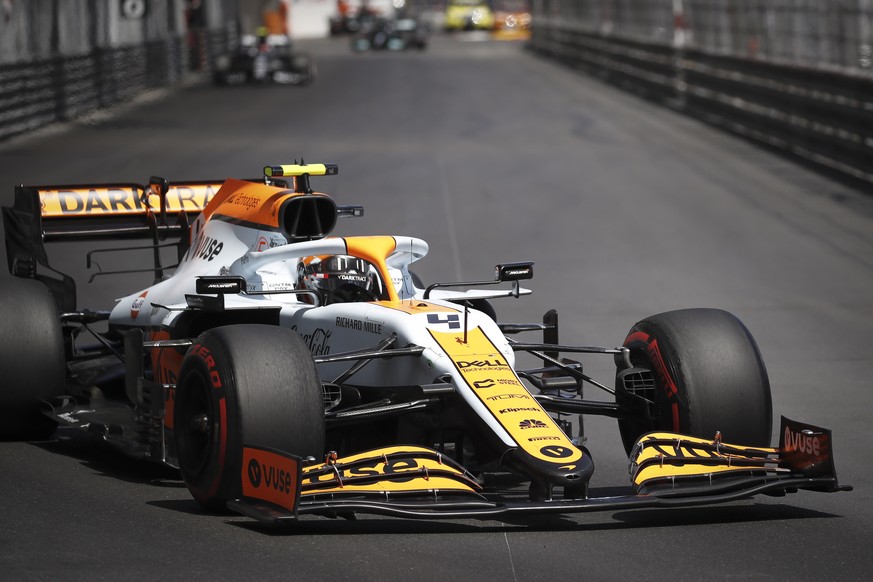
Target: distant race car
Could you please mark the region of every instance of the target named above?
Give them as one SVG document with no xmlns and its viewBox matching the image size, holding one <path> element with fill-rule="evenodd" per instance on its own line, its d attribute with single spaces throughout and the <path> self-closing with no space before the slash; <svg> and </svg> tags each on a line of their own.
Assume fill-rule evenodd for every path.
<svg viewBox="0 0 873 582">
<path fill-rule="evenodd" d="M 317 69 L 313 58 L 308 53 L 294 50 L 290 39 L 284 35 L 260 35 L 244 35 L 241 39 L 239 47 L 233 52 L 219 55 L 213 65 L 213 81 L 219 85 L 236 85 L 250 83 L 271 83 L 293 85 L 305 85 L 315 81 Z"/>
<path fill-rule="evenodd" d="M 0 288 L 0 431 L 5 438 L 46 438 L 60 425 L 86 430 L 128 454 L 177 467 L 193 497 L 209 510 L 231 509 L 268 524 L 293 523 L 300 515 L 342 516 L 369 513 L 415 518 L 500 518 L 507 515 L 701 505 L 806 490 L 831 492 L 852 489 L 837 482 L 829 430 L 782 418 L 777 447 L 769 447 L 772 418 L 770 385 L 759 350 L 748 329 L 734 316 L 718 309 L 689 309 L 653 315 L 633 325 L 621 347 L 576 346 L 559 343 L 557 314 L 552 310 L 535 323 L 500 322 L 491 301 L 528 295 L 520 282 L 533 278 L 532 262 L 497 264 L 493 279 L 422 284 L 409 267 L 428 253 L 426 241 L 408 236 L 331 236 L 338 218 L 363 215 L 360 206 L 338 206 L 330 196 L 311 190 L 310 177 L 337 174 L 336 164 L 296 164 L 265 167 L 263 179 L 171 183 L 155 177 L 146 185 L 16 186 L 14 207 L 3 208 L 9 276 Z M 146 239 L 89 252 L 86 258 L 96 277 L 112 274 L 96 267 L 104 257 L 127 251 L 148 253 L 154 258 L 140 268 L 154 275 L 154 284 L 123 297 L 108 311 L 79 307 L 75 282 L 48 265 L 47 242 Z M 583 432 L 582 414 L 616 417 L 629 459 L 630 479 L 622 493 L 600 498 L 588 490 L 594 466 Z M 581 354 L 615 360 L 614 388 L 589 376 L 581 363 L 563 356 Z M 585 383 L 613 396 L 609 401 L 584 399 Z M 521 367 L 517 353 L 538 364 Z M 165 265 L 168 250 L 179 265 Z"/>
<path fill-rule="evenodd" d="M 384 18 L 395 10 L 390 2 L 358 2 L 353 5 L 342 0 L 338 0 L 336 11 L 328 18 L 329 32 L 332 37 L 345 34 L 357 34 L 365 27 L 370 25 L 371 21 L 380 18 Z"/>
<path fill-rule="evenodd" d="M 391 18 L 375 18 L 367 22 L 351 40 L 351 49 L 356 52 L 363 52 L 373 50 L 383 50 L 398 51 L 414 49 L 423 50 L 427 48 L 429 34 L 427 28 L 416 19 L 411 17 Z"/>
</svg>

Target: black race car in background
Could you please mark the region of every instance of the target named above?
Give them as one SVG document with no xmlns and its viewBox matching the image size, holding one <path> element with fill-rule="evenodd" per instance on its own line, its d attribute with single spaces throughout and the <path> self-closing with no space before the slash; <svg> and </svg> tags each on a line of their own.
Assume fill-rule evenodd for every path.
<svg viewBox="0 0 873 582">
<path fill-rule="evenodd" d="M 360 52 L 371 50 L 393 50 L 398 51 L 412 49 L 423 50 L 427 48 L 429 34 L 427 27 L 413 17 L 405 16 L 394 18 L 377 17 L 367 21 L 352 39 L 351 44 L 353 51 Z"/>
<path fill-rule="evenodd" d="M 307 53 L 294 50 L 291 40 L 286 35 L 275 35 L 260 34 L 256 35 L 243 35 L 237 50 L 217 56 L 213 64 L 213 80 L 218 85 L 235 85 L 249 83 L 270 83 L 294 85 L 305 85 L 314 81 L 317 71 L 313 58 Z"/>
</svg>

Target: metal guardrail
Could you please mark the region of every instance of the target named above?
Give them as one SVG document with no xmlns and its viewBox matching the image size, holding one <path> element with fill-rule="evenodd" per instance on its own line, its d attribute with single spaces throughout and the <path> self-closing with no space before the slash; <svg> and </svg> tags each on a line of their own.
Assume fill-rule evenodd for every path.
<svg viewBox="0 0 873 582">
<path fill-rule="evenodd" d="M 529 47 L 533 50 L 624 88 L 731 131 L 786 152 L 834 172 L 873 186 L 873 78 L 865 71 L 834 67 L 827 68 L 728 55 L 661 42 L 630 39 L 585 29 L 572 23 L 539 23 L 535 20 Z"/>
<path fill-rule="evenodd" d="M 53 58 L 20 64 L 0 65 L 0 140 L 23 134 L 53 123 L 72 120 L 100 109 L 129 100 L 143 91 L 171 85 L 187 77 L 196 71 L 208 71 L 214 55 L 226 49 L 229 35 L 220 31 L 211 31 L 189 41 L 180 37 L 138 45 L 109 49 L 98 48 L 86 55 Z"/>
</svg>

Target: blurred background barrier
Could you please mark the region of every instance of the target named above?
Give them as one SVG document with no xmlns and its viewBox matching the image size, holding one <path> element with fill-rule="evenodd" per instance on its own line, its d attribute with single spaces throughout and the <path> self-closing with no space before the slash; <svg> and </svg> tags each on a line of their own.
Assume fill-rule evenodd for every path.
<svg viewBox="0 0 873 582">
<path fill-rule="evenodd" d="M 233 47 L 238 35 L 238 0 L 1 0 L 0 5 L 0 139 L 24 133 L 52 123 L 71 120 L 104 107 L 127 101 L 147 90 L 163 87 L 208 70 L 214 55 Z"/>
<path fill-rule="evenodd" d="M 873 42 L 873 0 L 597 0 L 532 0 L 533 25 L 530 48 L 619 86 L 846 176 L 873 185 L 873 74 L 870 49 Z"/>
<path fill-rule="evenodd" d="M 873 185 L 873 0 L 530 0 L 533 21 L 530 48 L 636 93 L 847 176 Z M 327 15 L 336 9 L 334 0 L 0 0 L 0 140 L 56 122 L 72 120 L 104 107 L 130 100 L 140 93 L 210 72 L 216 55 L 236 49 L 241 35 L 273 21 L 281 29 L 270 32 L 299 36 L 327 34 Z M 441 15 L 446 0 L 408 0 L 410 7 Z M 394 0 L 377 0 L 390 8 Z"/>
</svg>

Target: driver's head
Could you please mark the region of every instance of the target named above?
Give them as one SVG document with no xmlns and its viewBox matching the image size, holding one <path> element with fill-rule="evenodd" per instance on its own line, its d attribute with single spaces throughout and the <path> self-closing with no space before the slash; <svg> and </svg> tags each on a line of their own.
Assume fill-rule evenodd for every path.
<svg viewBox="0 0 873 582">
<path fill-rule="evenodd" d="M 380 297 L 381 291 L 379 280 L 375 267 L 363 259 L 346 255 L 333 255 L 324 257 L 309 257 L 302 260 L 298 268 L 300 287 L 316 292 L 319 296 L 322 305 L 341 302 L 374 300 Z"/>
</svg>

